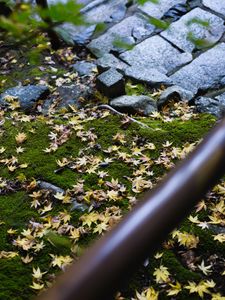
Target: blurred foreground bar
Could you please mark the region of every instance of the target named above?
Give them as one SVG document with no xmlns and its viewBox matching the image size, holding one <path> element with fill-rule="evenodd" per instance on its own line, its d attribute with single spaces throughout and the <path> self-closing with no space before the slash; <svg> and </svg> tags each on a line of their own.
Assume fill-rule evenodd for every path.
<svg viewBox="0 0 225 300">
<path fill-rule="evenodd" d="M 118 290 L 121 284 L 124 280 L 129 278 L 132 273 L 147 256 L 152 255 L 166 238 L 169 233 L 178 225 L 180 221 L 190 213 L 197 201 L 201 199 L 210 188 L 212 188 L 225 172 L 225 120 L 222 120 L 199 145 L 188 158 L 181 163 L 154 189 L 146 193 L 144 197 L 132 211 L 126 215 L 122 221 L 112 230 L 99 240 L 91 247 L 86 252 L 80 260 L 67 269 L 65 273 L 59 277 L 55 285 L 37 299 L 41 300 L 105 300 L 112 299 L 113 293 Z"/>
</svg>

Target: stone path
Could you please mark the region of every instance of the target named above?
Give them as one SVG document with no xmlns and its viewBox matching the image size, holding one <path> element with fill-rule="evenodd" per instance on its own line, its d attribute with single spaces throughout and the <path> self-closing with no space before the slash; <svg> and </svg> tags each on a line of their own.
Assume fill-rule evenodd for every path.
<svg viewBox="0 0 225 300">
<path fill-rule="evenodd" d="M 142 82 L 153 88 L 163 84 L 167 89 L 160 98 L 158 104 L 159 109 L 175 94 L 179 96 L 181 101 L 186 101 L 196 105 L 200 112 L 209 112 L 219 117 L 225 108 L 225 99 L 224 95 L 225 77 L 225 0 L 159 0 L 157 5 L 150 0 L 143 5 L 138 5 L 135 0 L 77 0 L 84 5 L 82 13 L 90 25 L 76 27 L 70 24 L 64 24 L 59 29 L 61 33 L 69 43 L 82 45 L 89 49 L 96 58 L 94 65 L 84 61 L 78 62 L 73 66 L 80 76 L 89 76 L 96 65 L 99 73 L 96 83 L 99 90 L 111 100 L 116 97 L 125 95 L 125 79 L 131 79 L 135 82 Z M 106 28 L 102 33 L 95 33 L 96 23 L 104 23 Z M 157 18 L 159 26 L 154 26 L 153 18 Z M 50 3 L 65 0 L 49 0 Z M 165 27 L 166 22 L 170 22 L 169 27 Z M 125 99 L 126 106 L 130 99 Z"/>
<path fill-rule="evenodd" d="M 121 80 L 128 78 L 145 83 L 153 87 L 162 84 L 169 87 L 163 101 L 167 101 L 176 91 L 182 100 L 194 102 L 200 111 L 208 111 L 218 116 L 225 105 L 224 89 L 225 81 L 225 0 L 160 0 L 158 4 L 149 1 L 142 5 L 137 5 L 136 1 L 120 0 L 100 0 L 90 1 L 80 0 L 84 5 L 82 11 L 86 19 L 92 23 L 98 22 L 105 23 L 107 30 L 97 36 L 94 31 L 96 25 L 92 24 L 86 28 L 75 28 L 69 31 L 71 39 L 76 43 L 82 43 L 97 57 L 96 63 L 100 74 L 97 81 L 99 89 L 111 98 L 124 94 L 124 87 Z M 171 22 L 170 26 L 164 30 L 156 27 L 149 21 L 151 17 Z M 216 96 L 209 96 L 209 91 L 212 95 L 214 90 L 218 91 Z M 160 107 L 163 104 L 161 96 Z M 182 95 L 188 95 L 187 99 Z M 64 25 L 65 30 L 68 25 Z M 130 50 L 126 48 L 130 45 Z"/>
</svg>

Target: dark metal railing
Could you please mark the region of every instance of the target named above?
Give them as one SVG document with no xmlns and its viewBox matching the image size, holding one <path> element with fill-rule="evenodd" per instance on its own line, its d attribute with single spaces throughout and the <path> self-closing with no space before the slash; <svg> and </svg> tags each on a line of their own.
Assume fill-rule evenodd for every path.
<svg viewBox="0 0 225 300">
<path fill-rule="evenodd" d="M 200 144 L 196 148 L 191 155 L 178 166 L 153 190 L 147 193 L 142 201 L 113 229 L 95 243 L 85 254 L 80 260 L 67 269 L 65 273 L 59 277 L 55 285 L 38 299 L 42 300 L 108 300 L 119 287 L 121 283 L 124 279 L 129 277 L 132 273 L 146 257 L 153 253 L 167 236 L 191 210 L 197 202 L 217 181 L 222 176 L 225 171 L 225 120 L 222 120 Z"/>
</svg>

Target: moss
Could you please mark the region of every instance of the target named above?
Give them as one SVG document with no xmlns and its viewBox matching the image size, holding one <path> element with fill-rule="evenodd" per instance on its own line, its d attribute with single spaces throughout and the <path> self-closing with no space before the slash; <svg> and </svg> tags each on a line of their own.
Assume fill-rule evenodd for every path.
<svg viewBox="0 0 225 300">
<path fill-rule="evenodd" d="M 37 217 L 38 215 L 36 211 L 30 209 L 30 205 L 29 200 L 25 193 L 21 191 L 21 192 L 14 193 L 4 196 L 0 195 L 0 220 L 6 224 L 1 225 L 0 236 L 0 250 L 11 250 L 11 242 L 9 234 L 7 233 L 7 229 L 12 228 L 20 231 L 33 217 Z"/>
<path fill-rule="evenodd" d="M 32 283 L 31 277 L 26 275 L 32 273 L 32 268 L 28 265 L 24 265 L 19 258 L 15 258 L 11 260 L 6 260 L 0 259 L 0 283 L 1 281 L 0 290 L 0 299 L 9 300 L 15 299 L 20 300 L 29 300 L 35 295 L 29 287 Z"/>
<path fill-rule="evenodd" d="M 163 265 L 167 267 L 168 267 L 168 269 L 173 275 L 180 283 L 185 283 L 188 281 L 199 280 L 202 278 L 201 277 L 198 273 L 192 272 L 192 271 L 185 268 L 176 257 L 174 253 L 170 250 L 166 250 L 163 252 L 162 261 Z"/>
<path fill-rule="evenodd" d="M 18 156 L 19 163 L 30 163 L 26 169 L 20 169 L 10 173 L 6 167 L 1 165 L 0 177 L 15 179 L 21 172 L 28 178 L 42 179 L 50 182 L 65 189 L 70 188 L 80 177 L 85 180 L 85 190 L 92 189 L 99 189 L 97 174 L 86 174 L 78 173 L 68 168 L 64 168 L 61 172 L 54 172 L 59 168 L 56 162 L 57 159 L 76 157 L 81 149 L 87 146 L 74 135 L 54 153 L 48 154 L 42 151 L 49 146 L 49 136 L 50 128 L 45 122 L 40 120 L 29 123 L 18 123 L 12 124 L 8 119 L 2 127 L 6 130 L 0 140 L 1 144 L 8 149 L 0 157 Z M 102 152 L 114 143 L 113 136 L 118 132 L 123 132 L 126 136 L 126 144 L 120 148 L 130 154 L 133 138 L 137 136 L 141 137 L 144 143 L 149 141 L 156 145 L 156 150 L 147 154 L 154 159 L 158 157 L 163 147 L 162 145 L 166 140 L 173 141 L 174 146 L 181 146 L 186 142 L 194 142 L 202 137 L 215 122 L 214 118 L 203 114 L 200 119 L 183 122 L 176 120 L 169 123 L 164 123 L 160 120 L 142 119 L 150 128 L 143 128 L 136 124 L 129 124 L 126 130 L 121 125 L 121 118 L 117 116 L 110 116 L 104 119 L 96 119 L 84 125 L 86 130 L 92 128 L 98 137 L 96 143 L 101 146 L 86 151 L 85 154 L 93 154 L 103 159 L 112 155 Z M 32 217 L 39 219 L 36 211 L 30 209 L 29 201 L 24 191 L 20 191 L 6 196 L 0 196 L 0 220 L 6 222 L 0 228 L 0 249 L 12 250 L 11 237 L 6 233 L 9 227 L 20 229 L 25 228 L 27 223 Z M 17 258 L 12 260 L 1 260 L 0 265 L 1 286 L 9 286 L 8 291 L 0 291 L 0 299 L 30 299 L 33 295 L 32 289 L 26 288 L 31 284 L 30 277 L 31 269 Z M 184 267 L 174 253 L 170 250 L 165 250 L 162 258 L 162 262 L 180 283 L 190 280 L 198 280 L 200 275 L 192 272 Z M 125 297 L 129 297 L 134 294 L 134 290 L 139 290 L 153 282 L 152 273 L 158 265 L 158 261 L 152 259 L 148 268 L 140 267 L 124 290 Z M 184 222 L 180 228 L 191 230 L 200 237 L 200 251 L 214 253 L 224 253 L 224 248 L 213 240 L 210 233 L 188 223 Z M 131 191 L 131 184 L 127 179 L 133 171 L 133 167 L 115 159 L 109 165 L 101 169 L 109 173 L 109 178 L 117 178 Z M 44 271 L 49 265 L 51 259 L 48 253 L 54 253 L 64 255 L 69 254 L 69 249 L 55 246 L 45 239 L 45 247 L 40 254 L 35 255 L 33 265 L 38 266 Z M 15 136 L 19 132 L 25 132 L 28 140 L 21 145 L 25 149 L 24 153 L 17 154 Z M 97 236 L 93 234 L 84 234 L 79 242 L 80 251 L 90 245 Z M 71 211 L 72 221 L 75 227 L 80 224 L 79 219 L 82 213 L 75 211 Z M 67 207 L 61 205 L 59 201 L 55 201 L 51 216 Z M 160 166 L 154 166 L 155 177 L 164 174 L 165 170 Z M 119 205 L 126 212 L 128 205 L 128 199 L 123 199 L 115 205 Z M 187 292 L 182 292 L 178 299 L 190 299 Z M 97 209 L 100 210 L 113 203 L 108 203 Z M 159 299 L 167 299 L 163 293 Z M 30 129 L 35 129 L 35 133 L 31 133 Z M 191 299 L 200 299 L 194 295 Z M 18 292 L 24 297 L 16 296 Z M 60 119 L 58 123 L 64 123 Z M 7 272 L 10 276 L 6 276 Z"/>
</svg>

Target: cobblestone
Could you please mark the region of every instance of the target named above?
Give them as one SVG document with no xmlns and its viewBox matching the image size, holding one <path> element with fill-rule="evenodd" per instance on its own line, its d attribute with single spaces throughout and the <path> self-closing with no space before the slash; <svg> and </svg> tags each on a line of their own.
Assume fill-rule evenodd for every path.
<svg viewBox="0 0 225 300">
<path fill-rule="evenodd" d="M 184 88 L 191 91 L 196 94 L 200 90 L 206 90 L 210 88 L 217 88 L 220 86 L 225 84 L 225 42 L 218 45 L 202 54 L 198 57 L 192 62 L 186 66 L 182 68 L 170 77 L 175 84 L 179 85 Z"/>
<path fill-rule="evenodd" d="M 160 73 L 166 74 L 172 71 L 176 68 L 181 66 L 191 61 L 192 59 L 192 55 L 187 53 L 182 53 L 171 45 L 171 44 L 164 39 L 159 36 L 153 36 L 138 44 L 135 48 L 120 55 L 122 59 L 132 66 L 136 66 L 138 68 L 143 65 L 146 68 L 153 68 L 157 69 Z"/>
<path fill-rule="evenodd" d="M 192 39 L 201 40 L 205 40 L 207 44 L 211 45 L 217 42 L 221 38 L 223 34 L 225 29 L 224 25 L 224 20 L 214 15 L 199 8 L 196 8 L 182 17 L 181 19 L 176 22 L 171 24 L 167 30 L 161 33 L 161 35 L 181 49 L 188 52 L 192 52 L 196 46 Z M 210 24 L 207 26 L 203 26 L 201 22 L 207 22 Z M 192 20 L 196 20 L 192 24 L 190 23 Z M 193 37 L 191 40 L 191 35 Z"/>
<path fill-rule="evenodd" d="M 178 4 L 185 4 L 186 2 L 186 0 L 160 0 L 157 4 L 150 1 L 145 3 L 144 5 L 140 5 L 139 8 L 140 10 L 150 16 L 157 18 L 161 18 L 169 9 Z"/>
<path fill-rule="evenodd" d="M 96 83 L 101 92 L 110 98 L 125 94 L 124 82 L 127 77 L 136 82 L 142 82 L 152 87 L 156 87 L 163 84 L 168 87 L 158 102 L 158 107 L 176 94 L 181 101 L 188 101 L 195 102 L 199 111 L 211 113 L 218 116 L 221 114 L 221 106 L 225 106 L 225 94 L 218 95 L 218 89 L 225 89 L 225 28 L 224 24 L 225 14 L 225 0 L 159 0 L 157 4 L 152 1 L 148 1 L 143 5 L 136 5 L 135 1 L 125 0 L 78 0 L 85 5 L 81 11 L 86 19 L 90 22 L 90 26 L 85 26 L 76 27 L 70 24 L 64 24 L 60 29 L 65 29 L 61 32 L 61 36 L 69 45 L 76 44 L 85 45 L 96 57 L 96 63 L 99 73 Z M 171 24 L 168 29 L 164 30 L 154 26 L 149 21 L 149 16 L 163 20 L 170 20 Z M 98 22 L 104 23 L 106 27 L 105 32 L 96 34 L 95 29 Z M 55 2 L 59 0 L 47 0 Z"/>
</svg>

